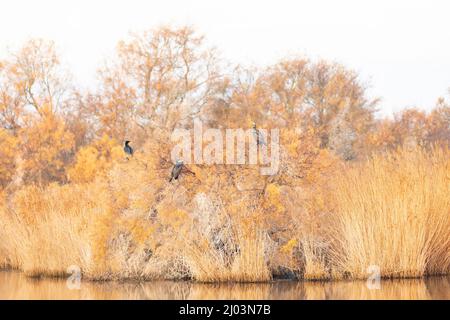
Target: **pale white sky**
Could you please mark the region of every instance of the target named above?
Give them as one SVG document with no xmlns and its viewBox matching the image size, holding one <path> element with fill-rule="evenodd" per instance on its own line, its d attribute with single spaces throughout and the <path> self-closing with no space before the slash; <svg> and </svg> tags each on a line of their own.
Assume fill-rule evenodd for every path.
<svg viewBox="0 0 450 320">
<path fill-rule="evenodd" d="M 294 1 L 282 0 L 264 1 L 224 0 L 220 1 L 194 0 L 161 0 L 157 1 L 131 0 L 3 0 L 0 9 L 0 57 L 30 37 L 42 37 L 56 41 L 78 82 L 83 85 L 91 85 L 95 76 L 96 69 L 105 58 L 111 55 L 118 40 L 127 36 L 130 31 L 138 31 L 163 24 L 180 25 L 189 24 L 205 35 L 210 43 L 218 48 L 226 60 L 247 64 L 268 65 L 291 55 L 302 54 L 314 58 L 324 58 L 343 63 L 359 72 L 363 80 L 372 85 L 370 94 L 384 98 L 381 105 L 384 115 L 408 106 L 416 106 L 428 109 L 433 106 L 439 96 L 446 96 L 450 85 L 450 0 L 379 0 L 375 1 L 349 0 L 324 0 Z"/>
</svg>

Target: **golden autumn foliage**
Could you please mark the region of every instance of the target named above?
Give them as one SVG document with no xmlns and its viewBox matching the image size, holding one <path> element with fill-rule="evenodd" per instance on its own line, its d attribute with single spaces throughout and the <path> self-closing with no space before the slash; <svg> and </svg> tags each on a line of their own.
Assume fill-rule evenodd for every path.
<svg viewBox="0 0 450 320">
<path fill-rule="evenodd" d="M 282 278 L 319 280 L 364 277 L 368 265 L 380 265 L 383 277 L 406 277 L 450 272 L 450 205 L 448 191 L 450 187 L 450 105 L 442 98 L 430 113 L 412 109 L 404 110 L 391 119 L 378 119 L 375 114 L 378 99 L 369 99 L 365 87 L 355 72 L 336 63 L 298 58 L 286 59 L 265 68 L 247 69 L 243 67 L 226 68 L 215 50 L 206 46 L 204 38 L 189 27 L 175 28 L 162 27 L 133 35 L 118 44 L 116 54 L 99 72 L 100 87 L 84 92 L 73 87 L 53 43 L 42 40 L 30 40 L 14 54 L 0 61 L 0 253 L 0 266 L 21 269 L 29 276 L 66 274 L 70 265 L 79 265 L 85 277 L 92 279 L 191 279 L 205 282 L 228 281 L 253 282 Z M 260 165 L 186 164 L 178 180 L 170 182 L 172 142 L 170 138 L 174 128 L 192 129 L 194 119 L 202 119 L 206 129 L 251 128 L 254 121 L 259 128 L 280 130 L 280 166 L 276 175 L 260 175 Z M 124 140 L 130 140 L 135 152 L 132 156 L 123 153 Z"/>
<path fill-rule="evenodd" d="M 123 151 L 121 146 L 114 140 L 105 135 L 103 135 L 99 140 L 95 141 L 89 145 L 81 147 L 76 154 L 74 164 L 67 170 L 67 174 L 69 181 L 77 183 L 84 183 L 93 181 L 95 177 L 99 177 L 105 174 L 112 166 L 114 162 L 120 159 L 123 159 Z"/>
<path fill-rule="evenodd" d="M 15 155 L 17 151 L 17 138 L 10 134 L 7 130 L 0 128 L 0 186 L 5 187 L 12 179 L 14 175 L 15 169 Z"/>
<path fill-rule="evenodd" d="M 22 169 L 25 173 L 24 177 L 25 181 L 35 181 L 39 184 L 44 184 L 53 181 L 65 181 L 65 166 L 67 159 L 73 151 L 74 143 L 74 137 L 72 133 L 66 130 L 64 120 L 46 109 L 39 118 L 33 120 L 33 125 L 28 128 L 22 130 L 20 137 L 21 156 L 23 160 L 23 165 Z"/>
</svg>

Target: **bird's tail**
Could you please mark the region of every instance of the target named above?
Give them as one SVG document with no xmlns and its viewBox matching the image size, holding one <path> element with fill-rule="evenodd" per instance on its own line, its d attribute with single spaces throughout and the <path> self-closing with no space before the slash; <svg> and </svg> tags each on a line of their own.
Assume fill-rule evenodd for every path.
<svg viewBox="0 0 450 320">
<path fill-rule="evenodd" d="M 170 183 L 173 179 L 173 177 L 171 177 L 168 182 Z"/>
</svg>

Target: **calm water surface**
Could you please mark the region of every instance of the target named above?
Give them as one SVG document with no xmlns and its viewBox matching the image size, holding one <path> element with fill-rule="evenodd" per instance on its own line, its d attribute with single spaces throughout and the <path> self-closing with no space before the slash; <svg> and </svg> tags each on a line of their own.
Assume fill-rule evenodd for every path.
<svg viewBox="0 0 450 320">
<path fill-rule="evenodd" d="M 190 282 L 157 281 L 151 282 L 94 282 L 82 281 L 79 290 L 75 289 L 70 290 L 65 279 L 35 279 L 26 277 L 21 272 L 0 271 L 0 299 L 446 299 L 450 299 L 450 277 L 432 277 L 425 279 L 397 280 L 386 280 L 381 282 L 381 288 L 377 290 L 369 290 L 364 281 L 310 282 L 275 281 L 270 283 L 250 284 L 202 284 Z"/>
</svg>

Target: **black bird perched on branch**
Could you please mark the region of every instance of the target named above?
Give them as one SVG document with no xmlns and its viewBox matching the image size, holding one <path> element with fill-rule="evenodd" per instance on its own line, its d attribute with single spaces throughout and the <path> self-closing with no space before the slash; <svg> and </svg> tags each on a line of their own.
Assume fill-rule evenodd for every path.
<svg viewBox="0 0 450 320">
<path fill-rule="evenodd" d="M 263 136 L 261 132 L 257 129 L 256 124 L 257 123 L 253 122 L 253 133 L 254 135 L 258 146 L 260 145 L 264 145 L 266 144 Z"/>
<path fill-rule="evenodd" d="M 173 179 L 177 180 L 180 174 L 184 164 L 182 160 L 177 160 L 174 166 L 173 167 L 171 172 L 171 176 L 169 181 L 170 183 Z"/>
<path fill-rule="evenodd" d="M 123 149 L 125 153 L 131 156 L 133 156 L 133 152 L 134 152 L 132 147 L 129 145 L 130 141 L 125 141 L 125 144 Z"/>
</svg>

